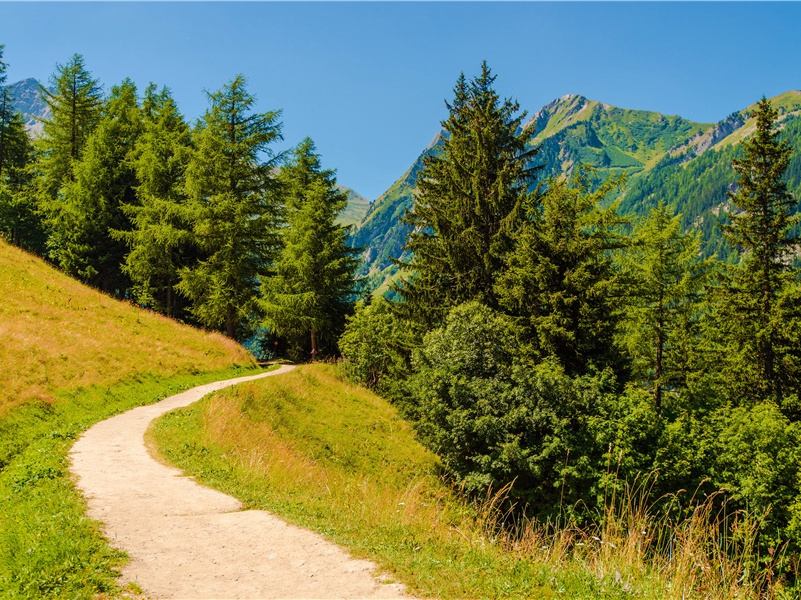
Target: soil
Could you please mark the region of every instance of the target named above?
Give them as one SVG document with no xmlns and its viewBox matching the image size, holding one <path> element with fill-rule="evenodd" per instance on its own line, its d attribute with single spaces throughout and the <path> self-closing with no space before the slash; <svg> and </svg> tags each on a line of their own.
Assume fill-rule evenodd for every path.
<svg viewBox="0 0 801 600">
<path fill-rule="evenodd" d="M 239 500 L 198 484 L 178 470 L 154 459 L 145 447 L 144 434 L 150 422 L 168 411 L 191 404 L 207 394 L 237 383 L 283 373 L 293 367 L 285 366 L 271 372 L 204 385 L 170 397 L 154 405 L 137 408 L 92 426 L 71 449 L 71 469 L 88 504 L 88 516 L 101 521 L 110 544 L 127 552 L 131 560 L 123 569 L 120 585 L 141 590 L 144 597 L 161 599 L 286 598 L 407 598 L 402 585 L 381 579 L 372 562 L 351 558 L 345 551 L 314 533 L 295 527 L 264 511 L 243 510 Z"/>
</svg>

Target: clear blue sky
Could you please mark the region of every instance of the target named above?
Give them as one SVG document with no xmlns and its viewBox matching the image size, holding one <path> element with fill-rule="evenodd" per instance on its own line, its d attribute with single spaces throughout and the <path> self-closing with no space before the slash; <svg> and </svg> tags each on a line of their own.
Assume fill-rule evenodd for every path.
<svg viewBox="0 0 801 600">
<path fill-rule="evenodd" d="M 46 82 L 57 63 L 65 63 L 73 53 L 83 54 L 89 69 L 108 88 L 128 75 L 142 88 L 150 81 L 170 86 L 183 112 L 194 121 L 208 106 L 202 90 L 216 90 L 240 72 L 247 77 L 259 111 L 282 108 L 286 149 L 308 135 L 314 139 L 326 166 L 338 169 L 339 181 L 373 200 L 401 176 L 437 132 L 457 74 L 475 75 L 483 58 L 498 76 L 496 87 L 505 96 L 513 97 L 531 114 L 556 97 L 574 92 L 621 107 L 654 110 L 712 123 L 758 99 L 801 87 L 801 3 L 456 3 L 269 3 L 0 3 L 0 43 L 6 44 L 5 59 L 9 64 L 9 83 L 31 76 Z"/>
</svg>

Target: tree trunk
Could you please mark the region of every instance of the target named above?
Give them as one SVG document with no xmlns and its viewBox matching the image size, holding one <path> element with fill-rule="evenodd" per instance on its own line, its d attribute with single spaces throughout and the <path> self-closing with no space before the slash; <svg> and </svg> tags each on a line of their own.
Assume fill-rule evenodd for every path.
<svg viewBox="0 0 801 600">
<path fill-rule="evenodd" d="M 226 332 L 229 338 L 235 339 L 236 329 L 235 315 L 235 311 L 233 306 L 228 306 L 226 316 Z"/>
</svg>

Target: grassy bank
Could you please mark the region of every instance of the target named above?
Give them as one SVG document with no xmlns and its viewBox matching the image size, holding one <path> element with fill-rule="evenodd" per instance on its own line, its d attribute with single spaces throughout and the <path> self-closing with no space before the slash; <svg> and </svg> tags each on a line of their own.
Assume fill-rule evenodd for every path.
<svg viewBox="0 0 801 600">
<path fill-rule="evenodd" d="M 0 598 L 46 599 L 93 598 L 101 592 L 114 596 L 120 591 L 115 580 L 126 557 L 112 548 L 101 534 L 98 524 L 85 516 L 85 502 L 73 485 L 68 469 L 67 454 L 76 437 L 94 423 L 133 407 L 152 403 L 174 393 L 207 382 L 250 374 L 255 370 L 238 367 L 200 375 L 182 375 L 164 379 L 151 376 L 110 386 L 97 386 L 57 395 L 57 402 L 28 404 L 8 414 L 0 423 L 1 454 L 4 464 L 0 477 Z"/>
<path fill-rule="evenodd" d="M 444 598 L 740 598 L 755 597 L 755 590 L 742 585 L 743 557 L 731 559 L 720 555 L 721 540 L 716 536 L 713 517 L 702 509 L 677 524 L 654 518 L 637 501 L 637 491 L 611 504 L 604 527 L 591 530 L 530 524 L 511 536 L 497 528 L 498 514 L 492 498 L 479 507 L 466 504 L 441 481 L 438 458 L 417 443 L 409 427 L 386 402 L 363 389 L 341 381 L 333 366 L 305 366 L 285 375 L 232 388 L 161 418 L 150 432 L 165 457 L 210 485 L 238 497 L 251 507 L 269 510 L 293 523 L 315 530 L 349 549 L 356 556 L 370 558 L 419 595 Z M 670 544 L 670 555 L 660 559 L 662 545 Z"/>
<path fill-rule="evenodd" d="M 96 598 L 99 593 L 117 594 L 115 570 L 126 558 L 112 549 L 100 534 L 97 524 L 84 517 L 85 505 L 70 480 L 66 454 L 77 436 L 94 423 L 131 407 L 147 404 L 194 385 L 255 372 L 255 361 L 240 345 L 218 334 L 201 331 L 111 298 L 78 283 L 38 259 L 0 240 L 0 365 L 0 586 L 0 598 Z"/>
</svg>

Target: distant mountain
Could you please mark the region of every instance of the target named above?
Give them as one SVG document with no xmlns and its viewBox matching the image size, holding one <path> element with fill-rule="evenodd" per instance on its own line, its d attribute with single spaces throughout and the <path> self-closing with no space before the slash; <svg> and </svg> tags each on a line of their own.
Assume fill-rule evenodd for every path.
<svg viewBox="0 0 801 600">
<path fill-rule="evenodd" d="M 365 198 L 354 190 L 345 186 L 340 185 L 336 186 L 342 191 L 346 192 L 348 196 L 348 204 L 344 211 L 338 216 L 338 222 L 342 225 L 356 225 L 361 222 L 370 207 L 370 201 Z"/>
<path fill-rule="evenodd" d="M 644 214 L 661 200 L 683 215 L 686 226 L 701 230 L 707 243 L 707 254 L 718 253 L 723 259 L 731 252 L 721 238 L 717 224 L 723 217 L 727 188 L 736 180 L 730 161 L 738 150 L 738 142 L 750 134 L 754 126 L 747 118 L 750 107 L 726 117 L 716 124 L 692 122 L 679 116 L 668 116 L 655 112 L 625 109 L 571 94 L 553 101 L 535 113 L 527 123 L 535 125 L 537 133 L 533 143 L 541 147 L 536 161 L 543 166 L 540 181 L 552 176 L 570 175 L 579 164 L 591 165 L 602 176 L 626 172 L 629 183 L 621 198 L 621 209 L 623 213 Z M 402 249 L 408 228 L 397 219 L 413 205 L 417 176 L 425 154 L 436 150 L 438 135 L 402 177 L 374 203 L 352 237 L 352 243 L 365 248 L 359 275 L 366 277 L 369 290 L 379 288 L 398 273 L 391 259 L 402 257 Z M 791 91 L 770 100 L 781 113 L 783 133 L 796 149 L 788 171 L 790 189 L 801 193 L 801 91 Z"/>
<path fill-rule="evenodd" d="M 40 84 L 36 79 L 30 78 L 8 85 L 7 87 L 13 99 L 14 106 L 22 113 L 25 120 L 27 130 L 33 135 L 38 135 L 42 129 L 41 119 L 49 117 L 50 111 L 48 106 L 42 99 L 40 93 Z"/>
</svg>

